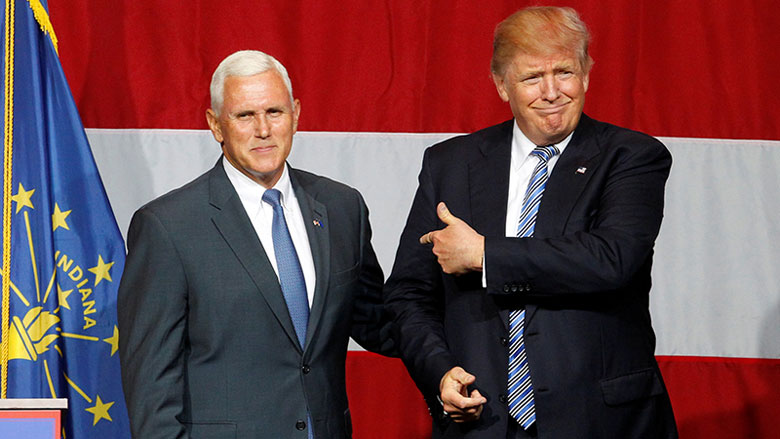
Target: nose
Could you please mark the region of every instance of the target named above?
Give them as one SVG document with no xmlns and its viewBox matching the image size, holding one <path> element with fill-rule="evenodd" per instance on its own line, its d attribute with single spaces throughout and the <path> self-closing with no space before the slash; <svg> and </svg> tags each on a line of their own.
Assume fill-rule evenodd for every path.
<svg viewBox="0 0 780 439">
<path fill-rule="evenodd" d="M 541 85 L 542 98 L 547 101 L 552 102 L 558 98 L 560 94 L 560 89 L 557 81 L 554 75 L 544 75 L 542 80 Z"/>
<path fill-rule="evenodd" d="M 264 139 L 270 136 L 271 132 L 271 127 L 269 123 L 265 114 L 259 114 L 255 119 L 255 135 L 260 138 Z"/>
</svg>

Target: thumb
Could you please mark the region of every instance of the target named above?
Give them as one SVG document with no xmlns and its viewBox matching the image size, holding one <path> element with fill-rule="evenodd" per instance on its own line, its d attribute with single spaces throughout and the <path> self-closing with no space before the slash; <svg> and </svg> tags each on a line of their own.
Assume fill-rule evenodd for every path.
<svg viewBox="0 0 780 439">
<path fill-rule="evenodd" d="M 470 385 L 475 381 L 475 377 L 467 372 L 463 369 L 459 367 L 458 369 L 454 370 L 453 377 L 458 382 L 463 385 Z"/>
<path fill-rule="evenodd" d="M 483 396 L 481 394 L 477 389 L 474 389 L 471 393 L 470 398 L 477 399 L 475 400 L 480 400 L 483 404 L 487 402 L 486 398 Z"/>
<path fill-rule="evenodd" d="M 448 225 L 453 224 L 461 220 L 452 214 L 451 214 L 449 210 L 444 202 L 440 202 L 437 207 L 437 215 L 441 221 Z"/>
</svg>

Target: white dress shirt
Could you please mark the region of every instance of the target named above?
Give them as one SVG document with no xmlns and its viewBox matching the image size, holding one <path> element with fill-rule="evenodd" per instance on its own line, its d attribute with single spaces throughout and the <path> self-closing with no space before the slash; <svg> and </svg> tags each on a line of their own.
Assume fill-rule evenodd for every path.
<svg viewBox="0 0 780 439">
<path fill-rule="evenodd" d="M 530 154 L 537 146 L 526 137 L 515 121 L 513 125 L 513 133 L 511 142 L 509 187 L 507 203 L 507 212 L 505 230 L 505 237 L 517 237 L 517 230 L 526 192 L 536 166 L 539 162 L 538 158 Z M 573 136 L 573 131 L 562 141 L 555 145 L 560 152 L 548 160 L 548 176 L 552 174 L 553 167 Z M 483 254 L 483 268 L 482 281 L 483 287 L 487 287 L 487 269 L 485 258 Z"/>
<path fill-rule="evenodd" d="M 279 278 L 279 274 L 273 244 L 272 232 L 273 210 L 271 205 L 261 200 L 266 189 L 242 173 L 223 157 L 223 166 L 230 181 L 238 194 L 244 208 L 272 266 Z M 303 273 L 306 286 L 308 302 L 310 309 L 312 304 L 316 279 L 314 263 L 302 213 L 298 201 L 291 184 L 288 167 L 286 163 L 282 175 L 279 180 L 273 187 L 281 192 L 281 201 L 286 221 Z"/>
<path fill-rule="evenodd" d="M 530 154 L 537 146 L 526 137 L 515 121 L 513 128 L 509 185 L 509 190 L 507 204 L 506 229 L 505 228 L 506 237 L 516 237 L 520 217 L 526 192 L 535 168 L 539 162 L 538 158 Z M 567 146 L 573 135 L 573 131 L 562 141 L 555 145 L 560 151 L 548 161 L 548 176 L 551 175 L 556 162 Z"/>
</svg>

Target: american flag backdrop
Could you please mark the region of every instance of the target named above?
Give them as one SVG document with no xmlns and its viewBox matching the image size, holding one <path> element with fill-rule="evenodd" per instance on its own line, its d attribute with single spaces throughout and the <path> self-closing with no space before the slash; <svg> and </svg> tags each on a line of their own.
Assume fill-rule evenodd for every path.
<svg viewBox="0 0 780 439">
<path fill-rule="evenodd" d="M 48 8 L 59 43 L 59 56 L 79 110 L 120 229 L 125 233 L 132 212 L 145 202 L 184 183 L 211 167 L 220 153 L 205 124 L 210 77 L 218 62 L 238 49 L 259 49 L 275 56 L 288 68 L 302 111 L 290 164 L 341 180 L 360 189 L 370 208 L 376 250 L 387 275 L 413 194 L 424 148 L 453 134 L 469 132 L 510 119 L 509 107 L 499 99 L 489 74 L 493 26 L 529 1 L 360 1 L 176 1 L 158 0 L 101 2 L 49 0 Z M 675 162 L 667 188 L 665 218 L 655 251 L 651 308 L 657 339 L 657 354 L 683 438 L 738 437 L 780 437 L 774 422 L 780 410 L 780 107 L 779 7 L 771 0 L 670 1 L 574 0 L 548 3 L 575 7 L 592 31 L 591 54 L 595 61 L 584 111 L 594 118 L 658 136 L 671 150 Z M 430 419 L 420 396 L 400 362 L 353 349 L 348 356 L 348 387 L 356 438 L 412 438 L 430 435 Z"/>
</svg>

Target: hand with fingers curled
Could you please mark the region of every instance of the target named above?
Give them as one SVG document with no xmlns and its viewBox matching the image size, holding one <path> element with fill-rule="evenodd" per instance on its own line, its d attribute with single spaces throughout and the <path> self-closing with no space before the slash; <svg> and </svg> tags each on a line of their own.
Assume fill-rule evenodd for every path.
<svg viewBox="0 0 780 439">
<path fill-rule="evenodd" d="M 477 420 L 481 415 L 483 410 L 483 406 L 487 401 L 476 388 L 469 393 L 468 386 L 474 383 L 477 378 L 465 371 L 462 367 L 456 366 L 447 372 L 440 381 L 440 398 L 445 412 L 455 423 L 463 423 Z"/>
<path fill-rule="evenodd" d="M 451 213 L 444 202 L 440 202 L 437 207 L 438 218 L 448 226 L 442 229 L 429 232 L 421 236 L 419 240 L 421 244 L 433 244 L 432 252 L 437 256 L 440 265 L 445 273 L 458 275 L 473 271 L 481 271 L 484 251 L 484 237 L 478 233 L 468 224 Z"/>
</svg>

